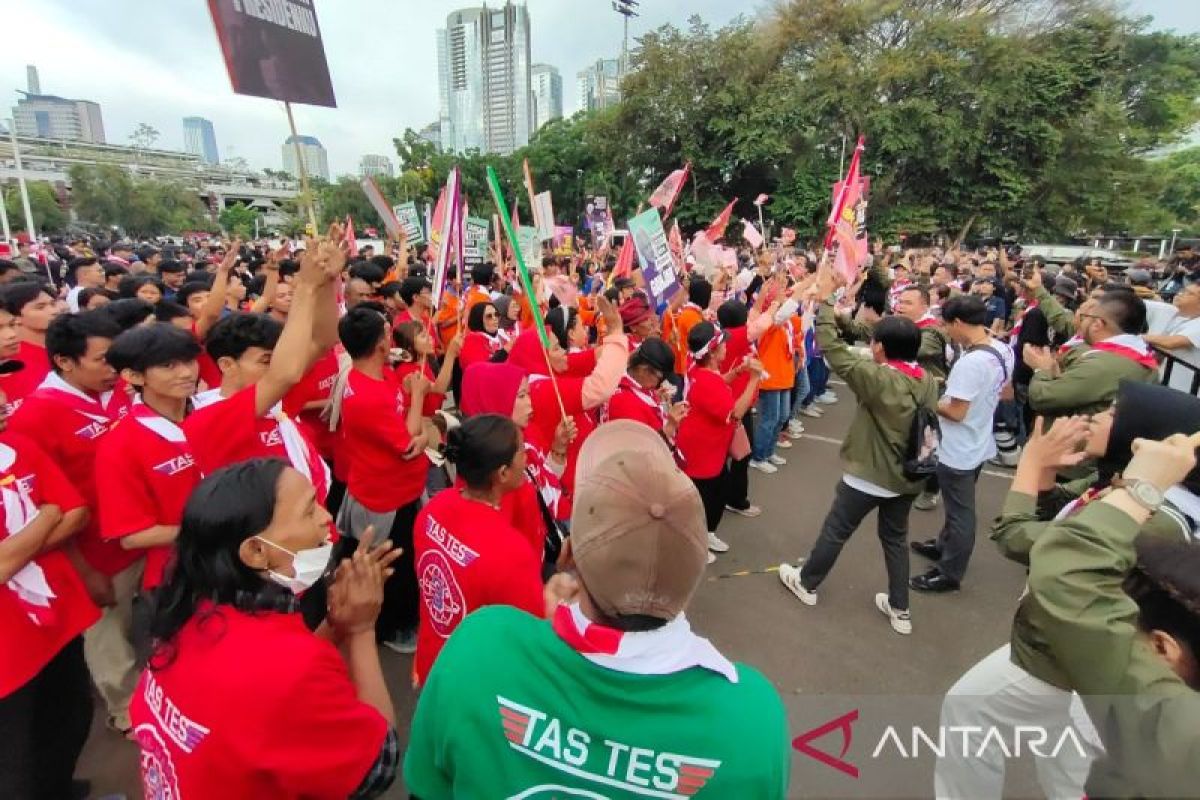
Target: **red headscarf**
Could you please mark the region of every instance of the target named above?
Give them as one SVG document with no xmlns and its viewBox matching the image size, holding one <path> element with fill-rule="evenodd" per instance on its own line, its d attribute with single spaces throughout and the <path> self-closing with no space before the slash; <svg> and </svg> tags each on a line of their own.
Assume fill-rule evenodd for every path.
<svg viewBox="0 0 1200 800">
<path fill-rule="evenodd" d="M 460 405 L 464 414 L 468 416 L 491 413 L 511 418 L 519 388 L 526 375 L 523 370 L 509 363 L 480 362 L 471 365 L 464 371 L 462 383 L 462 394 Z"/>
</svg>

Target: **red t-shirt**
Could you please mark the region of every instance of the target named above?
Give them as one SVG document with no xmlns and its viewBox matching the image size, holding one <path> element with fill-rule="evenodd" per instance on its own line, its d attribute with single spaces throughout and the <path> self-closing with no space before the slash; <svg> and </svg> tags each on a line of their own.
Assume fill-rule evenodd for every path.
<svg viewBox="0 0 1200 800">
<path fill-rule="evenodd" d="M 688 390 L 685 398 L 690 404 L 689 413 L 683 418 L 676 436 L 676 444 L 685 458 L 684 472 L 691 477 L 703 479 L 718 476 L 725 462 L 737 424 L 732 418 L 734 399 L 732 392 L 721 376 L 710 369 L 695 367 L 687 374 Z"/>
<path fill-rule="evenodd" d="M 461 350 L 458 356 L 459 365 L 464 369 L 476 363 L 488 362 L 495 353 L 502 348 L 502 343 L 498 336 L 493 340 L 485 334 L 477 331 L 469 331 L 464 338 Z"/>
<path fill-rule="evenodd" d="M 627 419 L 639 422 L 659 432 L 664 430 L 665 418 L 661 405 L 651 392 L 635 384 L 632 378 L 624 375 L 614 395 L 608 400 L 606 421 Z"/>
<path fill-rule="evenodd" d="M 192 450 L 179 427 L 170 421 L 151 412 L 144 417 L 139 409 L 150 410 L 143 406 L 136 406 L 135 411 L 124 419 L 101 441 L 96 458 L 96 481 L 98 492 L 100 535 L 106 540 L 116 540 L 157 525 L 179 525 L 187 499 L 200 480 Z M 162 583 L 164 570 L 173 552 L 170 545 L 128 551 L 146 556 L 143 587 L 152 590 Z"/>
<path fill-rule="evenodd" d="M 300 427 L 295 426 L 307 455 L 304 464 L 297 464 L 289 456 L 279 421 L 271 415 L 261 417 L 256 414 L 256 387 L 252 385 L 223 400 L 216 389 L 203 393 L 194 398 L 197 408 L 184 422 L 182 427 L 202 476 L 206 476 L 225 466 L 255 458 L 281 458 L 310 478 L 316 489 L 319 502 L 324 503 L 328 492 L 328 474 L 319 453 Z"/>
<path fill-rule="evenodd" d="M 205 347 L 204 339 L 198 335 L 197 324 L 194 320 L 189 331 L 200 346 L 201 350 L 197 357 L 197 361 L 199 369 L 199 377 L 209 389 L 219 388 L 222 381 L 222 376 L 220 370 L 215 361 L 208 353 Z"/>
<path fill-rule="evenodd" d="M 0 584 L 0 640 L 3 644 L 3 655 L 0 659 L 0 699 L 5 698 L 32 679 L 63 647 L 89 627 L 99 618 L 99 611 L 91 600 L 78 574 L 60 549 L 38 555 L 6 584 Z M 83 500 L 64 474 L 34 442 L 16 434 L 4 434 L 0 440 L 0 524 L 5 526 L 11 512 L 27 524 L 34 510 L 44 504 L 56 505 L 65 513 L 81 507 Z M 26 579 L 34 580 L 43 578 L 53 594 L 53 599 L 25 594 Z M 5 505 L 13 500 L 23 507 L 14 513 Z M 4 528 L 0 541 L 16 532 Z M 21 499 L 22 491 L 28 501 L 28 506 Z"/>
<path fill-rule="evenodd" d="M 540 570 L 540 554 L 536 555 L 519 533 L 510 526 L 502 513 L 483 503 L 465 498 L 457 488 L 439 492 L 419 513 L 414 524 L 414 553 L 416 574 L 422 597 L 414 673 L 417 683 L 422 685 L 446 640 L 467 614 L 485 605 L 510 604 L 540 618 L 545 612 Z"/>
<path fill-rule="evenodd" d="M 22 362 L 25 367 L 18 372 L 0 377 L 0 387 L 6 395 L 9 416 L 14 414 L 26 397 L 38 387 L 51 370 L 50 364 L 46 348 L 21 340 L 15 360 Z"/>
<path fill-rule="evenodd" d="M 444 405 L 445 393 L 436 393 L 430 392 L 425 395 L 422 407 L 422 415 L 429 418 Z M 403 388 L 406 376 L 417 371 L 419 366 L 419 361 L 398 364 L 394 369 L 393 373 L 399 385 Z M 424 366 L 423 374 L 432 384 L 435 379 L 435 375 L 427 361 Z M 411 392 L 405 391 L 406 398 L 411 398 Z"/>
<path fill-rule="evenodd" d="M 334 645 L 308 631 L 300 614 L 269 612 L 245 613 L 228 606 L 206 607 L 191 618 L 175 638 L 175 658 L 162 668 L 144 670 L 130 706 L 130 715 L 141 752 L 141 767 L 146 798 L 345 798 L 359 786 L 380 753 L 389 726 L 379 712 L 359 699 L 345 664 Z"/>
<path fill-rule="evenodd" d="M 574 485 L 574 473 L 579 451 L 587 437 L 597 426 L 591 413 L 584 411 L 582 394 L 584 378 L 556 376 L 555 383 L 546 377 L 531 376 L 529 380 L 530 396 L 534 414 L 525 432 L 527 438 L 532 437 L 545 451 L 549 450 L 562 415 L 554 387 L 556 381 L 566 413 L 574 420 L 577 430 L 577 438 L 568 446 L 567 466 L 562 478 L 562 484 L 570 490 Z"/>
<path fill-rule="evenodd" d="M 41 388 L 28 396 L 8 425 L 13 432 L 23 434 L 37 442 L 79 492 L 91 513 L 88 522 L 75 539 L 81 554 L 91 567 L 107 575 L 114 575 L 133 564 L 141 557 L 140 553 L 125 550 L 116 542 L 102 540 L 97 522 L 96 455 L 100 441 L 110 430 L 113 424 L 127 413 L 130 401 L 126 392 L 117 388 L 100 400 L 86 399 L 79 393 L 68 395 L 50 388 Z"/>
<path fill-rule="evenodd" d="M 725 329 L 729 336 L 726 342 L 726 357 L 719 367 L 723 374 L 728 373 L 741 364 L 745 357 L 752 354 L 753 348 L 748 338 L 746 325 L 737 327 Z M 734 377 L 733 381 L 729 384 L 732 395 L 735 399 L 741 396 L 752 376 L 751 371 L 742 371 Z M 757 399 L 757 390 L 755 395 Z"/>
<path fill-rule="evenodd" d="M 337 345 L 316 361 L 300 381 L 283 398 L 283 409 L 304 432 L 307 438 L 314 443 L 321 455 L 327 459 L 333 458 L 335 436 L 321 417 L 321 409 L 303 410 L 309 402 L 328 401 L 339 371 L 338 352 L 341 345 Z"/>
<path fill-rule="evenodd" d="M 341 430 L 348 469 L 347 490 L 356 500 L 369 510 L 382 513 L 398 509 L 418 499 L 425 485 L 429 464 L 428 458 L 422 453 L 411 459 L 402 457 L 412 440 L 405 423 L 408 401 L 399 385 L 393 380 L 377 380 L 356 369 L 350 371 L 342 406 Z"/>
</svg>

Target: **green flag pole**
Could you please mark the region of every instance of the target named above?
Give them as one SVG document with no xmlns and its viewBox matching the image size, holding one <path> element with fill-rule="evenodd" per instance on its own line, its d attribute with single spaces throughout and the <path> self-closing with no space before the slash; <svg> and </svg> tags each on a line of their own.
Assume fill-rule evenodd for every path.
<svg viewBox="0 0 1200 800">
<path fill-rule="evenodd" d="M 487 181 L 498 212 L 498 216 L 516 260 L 518 274 L 536 325 L 554 392 L 563 418 L 567 417 L 563 401 L 549 356 L 551 344 L 533 287 L 532 280 L 517 239 L 495 169 L 490 164 L 487 168 Z"/>
</svg>

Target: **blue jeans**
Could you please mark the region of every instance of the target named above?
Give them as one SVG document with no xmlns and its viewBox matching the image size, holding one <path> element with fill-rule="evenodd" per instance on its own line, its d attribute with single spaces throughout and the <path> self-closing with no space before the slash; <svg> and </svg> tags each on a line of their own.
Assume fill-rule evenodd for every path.
<svg viewBox="0 0 1200 800">
<path fill-rule="evenodd" d="M 791 402 L 790 417 L 798 419 L 800 409 L 807 406 L 806 401 L 809 395 L 811 387 L 807 368 L 807 364 L 798 369 L 795 376 L 795 383 L 791 393 Z"/>
<path fill-rule="evenodd" d="M 807 398 L 803 404 L 807 405 L 826 392 L 829 375 L 829 371 L 822 356 L 816 356 L 808 360 L 806 367 L 810 384 L 810 390 Z"/>
<path fill-rule="evenodd" d="M 764 461 L 774 453 L 778 436 L 787 419 L 790 408 L 790 389 L 760 391 L 756 406 L 758 416 L 752 450 L 752 460 Z"/>
</svg>

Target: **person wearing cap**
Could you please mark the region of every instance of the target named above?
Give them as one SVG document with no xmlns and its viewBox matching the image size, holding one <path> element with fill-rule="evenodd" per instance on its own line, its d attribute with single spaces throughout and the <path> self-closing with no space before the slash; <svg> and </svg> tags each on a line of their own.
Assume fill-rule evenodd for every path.
<svg viewBox="0 0 1200 800">
<path fill-rule="evenodd" d="M 644 294 L 636 293 L 620 305 L 619 312 L 623 329 L 626 333 L 631 351 L 647 340 L 660 335 L 660 328 L 659 321 Z"/>
<path fill-rule="evenodd" d="M 804 605 L 816 605 L 818 588 L 834 566 L 845 543 L 871 511 L 878 509 L 878 529 L 888 576 L 888 592 L 875 594 L 875 606 L 887 616 L 895 632 L 908 635 L 912 630 L 909 608 L 909 562 L 906 545 L 911 505 L 924 486 L 924 480 L 910 480 L 903 467 L 918 405 L 934 412 L 938 399 L 937 383 L 916 362 L 921 340 L 918 326 L 906 317 L 893 315 L 882 318 L 873 331 L 870 355 L 858 355 L 838 336 L 834 308 L 836 300 L 834 276 L 826 267 L 813 292 L 820 301 L 816 322 L 816 336 L 833 371 L 841 377 L 858 398 L 858 408 L 841 450 L 845 471 L 814 548 L 801 567 L 785 562 L 779 566 L 779 579 Z"/>
<path fill-rule="evenodd" d="M 685 611 L 705 571 L 706 531 L 702 501 L 660 437 L 647 427 L 626 419 L 603 424 L 585 444 L 580 457 L 577 501 L 562 563 L 578 577 L 578 599 L 558 606 L 549 622 L 505 605 L 482 608 L 460 624 L 442 650 L 419 698 L 405 758 L 404 777 L 409 792 L 425 800 L 513 797 L 633 797 L 649 793 L 773 800 L 786 796 L 790 764 L 786 715 L 776 690 L 756 669 L 731 662 L 692 630 Z"/>
<path fill-rule="evenodd" d="M 674 441 L 680 422 L 687 414 L 687 404 L 683 402 L 667 405 L 669 399 L 664 397 L 663 389 L 673 395 L 673 384 L 677 377 L 673 371 L 675 355 L 662 339 L 652 338 L 644 341 L 631 355 L 626 375 L 622 376 L 616 391 L 606 404 L 602 417 L 606 420 L 629 419 L 642 423 L 663 434 L 670 443 Z"/>
<path fill-rule="evenodd" d="M 712 323 L 700 322 L 689 331 L 688 344 L 692 366 L 687 375 L 685 398 L 689 411 L 680 424 L 676 440 L 684 460 L 684 471 L 693 480 L 703 501 L 708 534 L 708 547 L 711 553 L 727 552 L 730 546 L 716 535 L 728 498 L 728 462 L 730 458 L 739 459 L 749 454 L 749 438 L 736 436 L 742 421 L 754 402 L 763 370 L 762 363 L 749 354 L 729 372 L 721 373 L 720 366 L 725 360 L 728 335 Z M 739 395 L 735 397 L 731 385 L 739 376 L 750 375 Z"/>
</svg>

